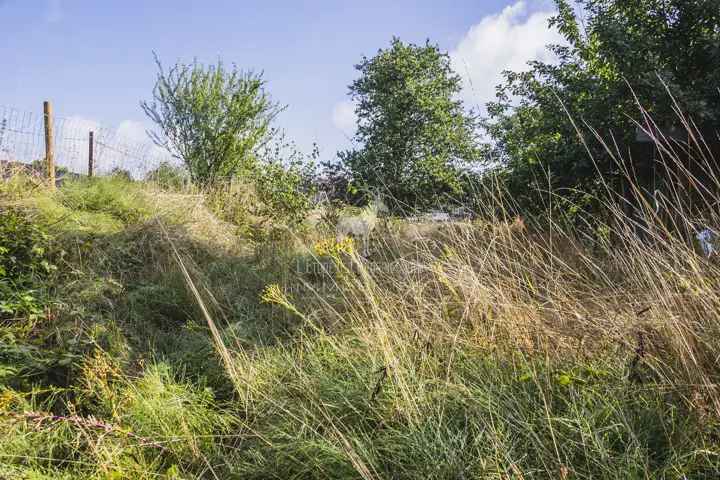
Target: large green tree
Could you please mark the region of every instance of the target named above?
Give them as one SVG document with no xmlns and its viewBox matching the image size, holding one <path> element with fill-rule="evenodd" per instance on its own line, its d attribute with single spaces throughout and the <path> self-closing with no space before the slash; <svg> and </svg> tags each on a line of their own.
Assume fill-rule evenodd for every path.
<svg viewBox="0 0 720 480">
<path fill-rule="evenodd" d="M 457 96 L 461 89 L 461 80 L 451 69 L 449 56 L 433 44 L 417 45 L 404 43 L 395 37 L 388 49 L 382 49 L 372 58 L 364 57 L 356 67 L 361 76 L 350 85 L 350 95 L 356 103 L 358 126 L 355 139 L 360 148 L 339 153 L 342 166 L 349 171 L 353 185 L 369 190 L 381 190 L 389 194 L 402 206 L 422 208 L 434 205 L 462 192 L 461 169 L 479 158 L 476 118 L 467 112 Z"/>
<path fill-rule="evenodd" d="M 528 183 L 550 181 L 552 187 L 570 197 L 580 190 L 587 192 L 599 187 L 601 177 L 610 178 L 618 175 L 618 166 L 596 134 L 625 158 L 636 135 L 636 122 L 644 123 L 639 104 L 647 111 L 658 126 L 665 127 L 678 122 L 674 105 L 700 125 L 717 125 L 720 118 L 720 7 L 719 0 L 579 0 L 573 4 L 566 0 L 556 0 L 558 14 L 550 21 L 564 35 L 567 44 L 550 46 L 558 58 L 557 64 L 531 63 L 530 70 L 522 73 L 506 72 L 506 82 L 498 88 L 498 100 L 488 106 L 489 114 L 488 129 L 502 155 L 503 163 L 513 194 L 527 206 L 539 205 Z M 647 158 L 634 158 L 635 168 L 646 169 Z"/>
</svg>

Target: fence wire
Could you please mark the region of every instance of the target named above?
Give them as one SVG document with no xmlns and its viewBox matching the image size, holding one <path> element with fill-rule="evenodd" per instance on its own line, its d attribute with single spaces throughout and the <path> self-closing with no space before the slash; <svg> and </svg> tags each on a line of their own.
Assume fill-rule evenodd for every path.
<svg viewBox="0 0 720 480">
<path fill-rule="evenodd" d="M 89 154 L 89 132 L 94 131 L 94 175 L 106 175 L 119 171 L 127 172 L 132 178 L 142 179 L 163 163 L 179 165 L 179 160 L 155 144 L 149 139 L 141 141 L 125 138 L 116 129 L 95 125 L 89 126 L 86 120 L 53 116 L 50 120 L 53 128 L 53 150 L 56 167 L 76 174 L 87 175 Z M 0 105 L 0 162 L 34 165 L 40 168 L 45 159 L 45 137 L 44 116 L 42 112 L 28 112 Z"/>
</svg>

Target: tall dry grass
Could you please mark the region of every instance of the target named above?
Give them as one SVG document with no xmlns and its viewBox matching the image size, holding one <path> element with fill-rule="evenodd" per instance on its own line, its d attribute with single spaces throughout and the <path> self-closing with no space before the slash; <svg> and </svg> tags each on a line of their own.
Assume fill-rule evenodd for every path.
<svg viewBox="0 0 720 480">
<path fill-rule="evenodd" d="M 255 348 L 215 333 L 216 345 L 236 386 L 247 436 L 233 468 L 247 478 L 296 476 L 314 478 L 709 478 L 719 473 L 718 427 L 720 400 L 717 387 L 720 289 L 718 259 L 701 257 L 692 236 L 701 228 L 717 228 L 720 185 L 710 150 L 691 124 L 686 122 L 689 142 L 685 145 L 654 136 L 663 169 L 674 173 L 664 192 L 644 192 L 629 168 L 623 174 L 637 200 L 630 205 L 609 181 L 600 199 L 606 215 L 570 223 L 551 215 L 526 221 L 527 227 L 512 221 L 517 209 L 498 183 L 488 182 L 476 221 L 421 226 L 399 223 L 377 230 L 369 259 L 345 248 L 307 248 L 302 254 L 334 265 L 318 278 L 295 278 L 304 295 L 271 284 L 262 299 L 294 318 L 299 326 L 293 338 L 272 348 Z M 214 332 L 223 329 L 210 314 L 206 318 Z M 682 159 L 686 151 L 693 152 L 694 168 Z M 203 301 L 202 288 L 192 287 L 200 305 Z M 706 172 L 701 182 L 696 172 Z"/>
<path fill-rule="evenodd" d="M 74 279 L 53 287 L 66 296 L 49 330 L 63 327 L 80 339 L 79 325 L 92 332 L 92 344 L 68 385 L 48 395 L 44 389 L 3 389 L 0 393 L 0 475 L 41 475 L 69 478 L 341 478 L 470 479 L 717 478 L 720 468 L 720 416 L 718 410 L 718 259 L 700 256 L 692 236 L 700 228 L 719 226 L 714 160 L 689 121 L 689 144 L 654 138 L 674 181 L 659 192 L 643 192 L 627 168 L 626 181 L 641 199 L 633 210 L 609 179 L 598 199 L 604 214 L 569 219 L 556 211 L 515 222 L 518 209 L 499 181 L 485 183 L 475 220 L 420 224 L 394 219 L 378 222 L 367 255 L 359 255 L 351 242 L 337 242 L 332 225 L 298 236 L 287 230 L 254 246 L 230 224 L 215 219 L 202 192 L 142 191 L 128 197 L 128 185 L 116 179 L 81 182 L 55 194 L 22 195 L 61 229 L 65 245 L 78 245 L 64 261 Z M 682 149 L 693 152 L 700 166 L 689 168 Z M 45 411 L 53 420 L 38 425 L 36 413 Z M 98 238 L 89 243 L 86 233 L 91 227 Z M 557 192 L 543 191 L 548 198 L 560 198 Z"/>
</svg>

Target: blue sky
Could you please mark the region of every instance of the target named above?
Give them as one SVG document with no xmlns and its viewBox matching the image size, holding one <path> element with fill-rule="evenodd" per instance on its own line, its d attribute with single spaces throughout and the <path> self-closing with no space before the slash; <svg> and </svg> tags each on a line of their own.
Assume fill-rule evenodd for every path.
<svg viewBox="0 0 720 480">
<path fill-rule="evenodd" d="M 129 138 L 144 138 L 144 129 L 150 126 L 138 104 L 143 99 L 149 99 L 156 74 L 151 51 L 155 50 L 166 65 L 178 60 L 212 62 L 218 59 L 264 73 L 273 99 L 289 106 L 278 121 L 303 150 L 318 142 L 323 160 L 331 159 L 337 149 L 348 148 L 353 122 L 353 107 L 347 100 L 347 86 L 355 77 L 354 65 L 362 58 L 388 45 L 393 34 L 406 41 L 421 42 L 429 38 L 451 53 L 457 71 L 467 80 L 463 98 L 473 106 L 488 100 L 503 68 L 519 69 L 527 60 L 546 57 L 542 46 L 559 38 L 545 26 L 553 7 L 549 1 L 460 0 L 452 2 L 392 0 L 369 1 L 131 0 L 0 0 L 0 71 L 0 104 L 28 111 L 40 111 L 44 99 L 52 100 L 57 114 L 116 127 Z"/>
</svg>

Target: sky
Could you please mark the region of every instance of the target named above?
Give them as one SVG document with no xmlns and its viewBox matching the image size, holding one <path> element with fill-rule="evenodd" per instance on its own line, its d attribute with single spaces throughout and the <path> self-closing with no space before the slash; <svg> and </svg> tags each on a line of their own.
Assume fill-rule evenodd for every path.
<svg viewBox="0 0 720 480">
<path fill-rule="evenodd" d="M 322 160 L 332 160 L 337 150 L 350 148 L 355 121 L 354 108 L 347 94 L 349 84 L 357 77 L 354 67 L 364 56 L 371 56 L 388 45 L 394 35 L 407 42 L 423 43 L 427 38 L 450 53 L 455 70 L 463 77 L 464 87 L 461 97 L 469 106 L 480 107 L 492 99 L 503 69 L 521 70 L 529 60 L 552 61 L 544 45 L 560 42 L 559 34 L 546 26 L 553 9 L 550 0 L 457 0 L 445 3 L 429 0 L 329 0 L 291 1 L 267 0 L 0 0 L 0 106 L 41 113 L 43 100 L 52 100 L 56 115 L 95 125 L 110 126 L 128 140 L 146 140 L 146 130 L 152 127 L 139 105 L 141 100 L 150 100 L 156 74 L 153 51 L 167 66 L 177 61 L 211 63 L 218 61 L 263 73 L 272 99 L 288 107 L 277 120 L 289 138 L 308 153 L 314 141 L 319 146 Z"/>
</svg>

